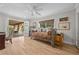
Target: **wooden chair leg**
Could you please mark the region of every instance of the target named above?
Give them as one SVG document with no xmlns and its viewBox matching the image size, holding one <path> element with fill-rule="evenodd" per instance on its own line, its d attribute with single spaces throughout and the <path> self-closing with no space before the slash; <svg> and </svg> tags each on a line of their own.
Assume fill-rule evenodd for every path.
<svg viewBox="0 0 79 59">
<path fill-rule="evenodd" d="M 9 40 L 12 45 L 12 39 Z"/>
</svg>

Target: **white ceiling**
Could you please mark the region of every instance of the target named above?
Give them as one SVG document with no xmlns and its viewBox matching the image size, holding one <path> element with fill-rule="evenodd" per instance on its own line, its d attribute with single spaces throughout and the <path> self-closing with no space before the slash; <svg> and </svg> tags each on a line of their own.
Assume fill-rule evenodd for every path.
<svg viewBox="0 0 79 59">
<path fill-rule="evenodd" d="M 31 18 L 30 12 L 29 12 L 28 8 L 32 8 L 31 5 L 34 5 L 38 7 L 38 8 L 42 8 L 41 9 L 39 12 L 41 13 L 41 17 L 40 15 L 36 15 L 38 18 L 47 16 L 53 14 L 58 13 L 63 11 L 67 11 L 73 9 L 74 9 L 74 5 L 76 4 L 73 3 L 0 3 L 0 12 L 2 12 L 8 14 L 12 16 L 20 17 L 26 19 L 27 18 Z"/>
</svg>

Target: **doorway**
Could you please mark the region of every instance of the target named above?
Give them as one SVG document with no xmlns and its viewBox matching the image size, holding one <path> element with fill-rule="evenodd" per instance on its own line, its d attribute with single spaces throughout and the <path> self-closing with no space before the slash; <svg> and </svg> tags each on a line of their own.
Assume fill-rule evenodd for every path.
<svg viewBox="0 0 79 59">
<path fill-rule="evenodd" d="M 24 22 L 20 21 L 13 20 L 9 20 L 9 28 L 8 26 L 9 31 L 9 35 L 12 34 L 14 36 L 12 37 L 17 37 L 25 35 L 24 34 Z"/>
</svg>

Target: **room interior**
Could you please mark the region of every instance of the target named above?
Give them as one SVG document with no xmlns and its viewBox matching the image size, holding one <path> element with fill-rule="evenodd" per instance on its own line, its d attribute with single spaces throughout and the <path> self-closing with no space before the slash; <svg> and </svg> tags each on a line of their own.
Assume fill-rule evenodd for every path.
<svg viewBox="0 0 79 59">
<path fill-rule="evenodd" d="M 13 37 L 23 36 L 24 34 L 23 35 L 24 27 L 24 22 L 20 21 L 13 20 L 9 20 L 9 33 L 13 33 Z"/>
<path fill-rule="evenodd" d="M 79 20 L 79 4 L 77 3 L 0 3 L 0 54 L 3 55 L 79 55 L 79 38 L 78 40 L 79 36 L 78 36 L 79 34 L 79 28 L 78 24 Z"/>
</svg>

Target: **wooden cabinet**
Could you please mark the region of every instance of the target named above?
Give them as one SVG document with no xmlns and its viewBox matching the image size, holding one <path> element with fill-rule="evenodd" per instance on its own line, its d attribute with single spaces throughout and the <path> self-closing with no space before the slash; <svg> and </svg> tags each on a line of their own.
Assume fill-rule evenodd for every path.
<svg viewBox="0 0 79 59">
<path fill-rule="evenodd" d="M 5 48 L 5 33 L 1 32 L 0 33 L 0 50 Z"/>
<path fill-rule="evenodd" d="M 62 48 L 64 36 L 61 32 L 61 34 L 56 34 L 54 41 L 55 45 L 61 46 Z"/>
</svg>

